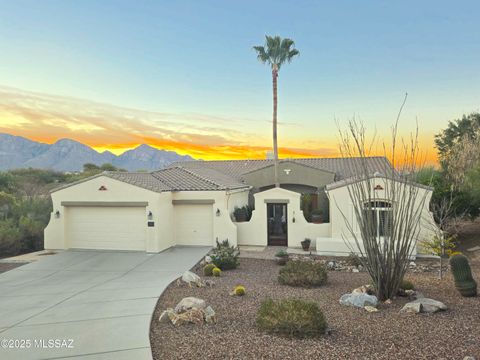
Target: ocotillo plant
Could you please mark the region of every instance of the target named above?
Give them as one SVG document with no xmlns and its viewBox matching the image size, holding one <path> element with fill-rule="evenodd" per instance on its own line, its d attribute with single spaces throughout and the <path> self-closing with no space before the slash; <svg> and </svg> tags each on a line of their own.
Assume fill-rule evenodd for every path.
<svg viewBox="0 0 480 360">
<path fill-rule="evenodd" d="M 453 255 L 450 259 L 450 264 L 456 287 L 462 296 L 467 297 L 477 296 L 477 285 L 475 281 L 472 276 L 471 269 L 467 258 L 464 255 L 459 254 Z"/>
</svg>

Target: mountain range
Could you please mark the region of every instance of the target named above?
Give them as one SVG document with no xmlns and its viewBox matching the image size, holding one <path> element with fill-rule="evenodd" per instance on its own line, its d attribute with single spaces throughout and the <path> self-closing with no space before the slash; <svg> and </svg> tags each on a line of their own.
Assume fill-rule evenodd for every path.
<svg viewBox="0 0 480 360">
<path fill-rule="evenodd" d="M 189 156 L 183 156 L 173 151 L 160 150 L 144 144 L 125 152 L 118 156 L 108 151 L 100 153 L 88 146 L 71 139 L 62 139 L 52 144 L 47 144 L 33 141 L 23 137 L 0 133 L 0 170 L 5 170 L 23 168 L 38 168 L 49 169 L 66 172 L 81 171 L 85 163 L 92 163 L 98 165 L 109 163 L 117 167 L 131 171 L 144 170 L 155 170 L 163 168 L 177 161 L 194 160 Z"/>
</svg>

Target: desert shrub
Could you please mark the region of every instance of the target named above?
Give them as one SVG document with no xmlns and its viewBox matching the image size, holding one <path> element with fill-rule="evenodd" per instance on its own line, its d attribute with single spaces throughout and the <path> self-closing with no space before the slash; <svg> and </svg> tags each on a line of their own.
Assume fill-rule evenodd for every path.
<svg viewBox="0 0 480 360">
<path fill-rule="evenodd" d="M 237 268 L 239 264 L 239 252 L 238 248 L 230 245 L 227 239 L 221 242 L 216 241 L 217 245 L 213 251 L 211 255 L 212 261 L 216 266 L 222 270 L 226 270 L 233 269 Z"/>
<path fill-rule="evenodd" d="M 217 268 L 216 267 L 216 265 L 211 263 L 210 264 L 206 264 L 203 269 L 203 272 L 205 276 L 212 276 L 213 274 L 213 269 Z"/>
<path fill-rule="evenodd" d="M 284 267 L 280 269 L 278 279 L 279 283 L 285 285 L 305 287 L 312 287 L 324 285 L 327 281 L 327 270 L 325 266 L 319 262 L 311 261 L 305 261 L 298 260 L 294 261 L 289 261 Z"/>
<path fill-rule="evenodd" d="M 349 266 L 353 266 L 357 267 L 361 265 L 362 265 L 362 261 L 358 255 L 352 252 L 348 255 L 346 261 Z"/>
<path fill-rule="evenodd" d="M 286 250 L 282 249 L 278 251 L 277 251 L 275 255 L 277 257 L 287 257 L 289 256 Z"/>
<path fill-rule="evenodd" d="M 400 286 L 401 289 L 406 290 L 414 290 L 415 286 L 414 285 L 411 281 L 407 280 L 404 279 L 401 283 Z"/>
<path fill-rule="evenodd" d="M 244 286 L 240 285 L 237 285 L 234 289 L 233 293 L 237 296 L 242 296 L 246 294 L 246 290 Z"/>
<path fill-rule="evenodd" d="M 299 299 L 284 299 L 277 301 L 267 299 L 261 305 L 257 313 L 256 323 L 258 328 L 263 331 L 270 333 L 285 335 L 293 337 L 305 337 L 318 336 L 324 334 L 327 327 L 325 318 L 317 303 L 311 301 L 307 301 Z"/>
<path fill-rule="evenodd" d="M 16 255 L 20 252 L 22 248 L 22 244 L 21 240 L 22 238 L 22 234 L 15 222 L 11 219 L 6 219 L 8 220 L 0 221 L 0 255 L 5 255 L 7 256 Z"/>
<path fill-rule="evenodd" d="M 214 269 L 213 267 L 212 274 L 212 275 L 216 277 L 220 277 L 221 275 L 221 269 L 217 267 L 215 267 Z"/>
</svg>

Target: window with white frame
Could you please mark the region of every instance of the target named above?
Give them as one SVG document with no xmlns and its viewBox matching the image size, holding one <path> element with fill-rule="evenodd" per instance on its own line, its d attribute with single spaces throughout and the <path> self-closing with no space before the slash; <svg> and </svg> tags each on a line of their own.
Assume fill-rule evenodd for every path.
<svg viewBox="0 0 480 360">
<path fill-rule="evenodd" d="M 365 219 L 367 223 L 370 227 L 370 233 L 375 235 L 378 238 L 384 238 L 389 236 L 391 232 L 392 228 L 392 222 L 393 218 L 392 209 L 392 205 L 390 202 L 382 200 L 376 200 L 364 203 L 364 207 L 363 210 Z"/>
</svg>

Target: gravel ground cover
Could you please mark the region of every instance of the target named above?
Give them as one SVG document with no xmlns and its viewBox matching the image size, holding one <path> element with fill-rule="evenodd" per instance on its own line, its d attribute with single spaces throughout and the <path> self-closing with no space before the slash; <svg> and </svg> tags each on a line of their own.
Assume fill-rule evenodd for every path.
<svg viewBox="0 0 480 360">
<path fill-rule="evenodd" d="M 15 262 L 9 263 L 5 262 L 5 263 L 0 262 L 0 273 L 2 273 L 10 270 L 15 268 L 26 264 L 27 263 Z"/>
<path fill-rule="evenodd" d="M 242 259 L 239 269 L 223 272 L 222 278 L 214 278 L 215 287 L 191 288 L 185 285 L 178 286 L 174 281 L 160 298 L 152 320 L 150 337 L 154 359 L 354 359 L 462 359 L 466 356 L 473 356 L 480 360 L 480 298 L 462 298 L 455 289 L 449 273 L 442 282 L 432 273 L 412 273 L 407 276 L 424 295 L 443 302 L 449 307 L 449 311 L 432 314 L 407 314 L 398 312 L 407 301 L 401 297 L 389 305 L 380 304 L 376 313 L 340 305 L 338 301 L 341 295 L 369 282 L 367 274 L 330 271 L 328 285 L 314 289 L 305 289 L 279 285 L 277 281 L 279 266 L 270 260 L 254 259 Z M 331 334 L 312 339 L 293 339 L 260 333 L 255 326 L 256 313 L 262 300 L 269 297 L 275 299 L 294 297 L 317 301 L 324 313 L 329 325 L 333 330 Z M 169 307 L 174 307 L 183 297 L 194 296 L 204 299 L 216 311 L 217 324 L 174 326 L 167 323 L 158 323 L 160 312 Z M 232 297 L 227 294 L 238 284 L 246 285 L 247 295 L 243 297 Z M 480 268 L 476 265 L 473 269 L 475 279 L 480 280 Z M 198 266 L 192 270 L 203 278 L 202 269 Z"/>
</svg>

